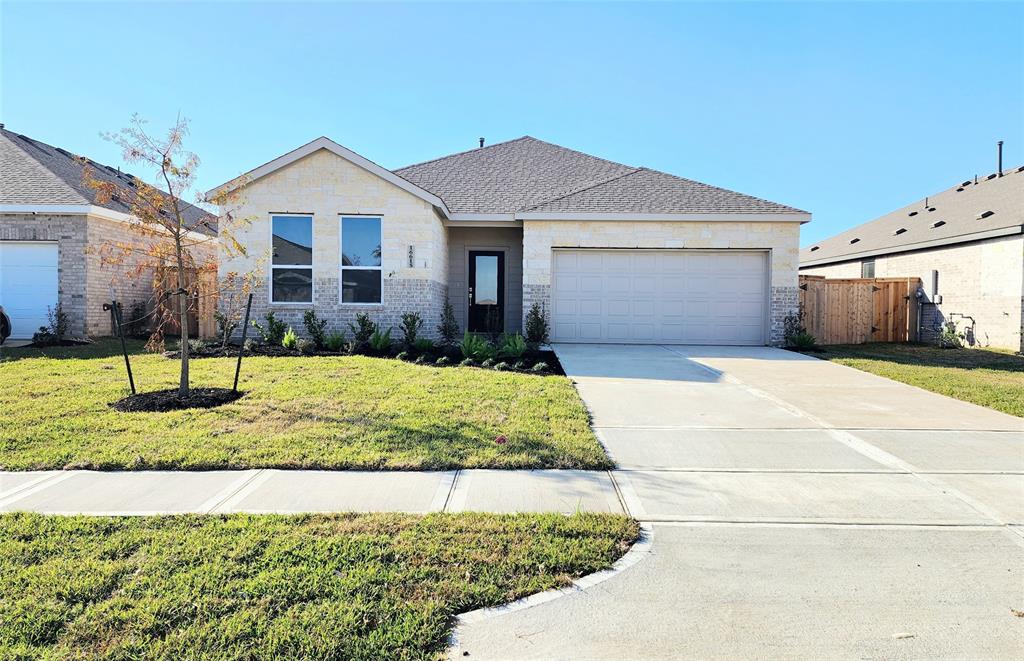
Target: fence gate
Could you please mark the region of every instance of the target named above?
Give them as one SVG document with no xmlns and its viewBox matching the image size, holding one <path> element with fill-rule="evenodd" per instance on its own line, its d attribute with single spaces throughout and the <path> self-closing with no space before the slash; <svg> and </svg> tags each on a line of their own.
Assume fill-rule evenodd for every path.
<svg viewBox="0 0 1024 661">
<path fill-rule="evenodd" d="M 917 302 L 915 294 L 920 286 L 920 278 L 873 278 L 828 279 L 822 276 L 800 275 L 800 301 L 804 315 L 803 324 L 820 344 L 855 344 L 869 342 L 905 342 L 917 339 Z"/>
</svg>

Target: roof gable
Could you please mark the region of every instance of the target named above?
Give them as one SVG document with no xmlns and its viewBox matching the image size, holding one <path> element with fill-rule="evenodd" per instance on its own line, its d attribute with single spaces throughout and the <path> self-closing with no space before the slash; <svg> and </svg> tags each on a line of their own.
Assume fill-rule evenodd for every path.
<svg viewBox="0 0 1024 661">
<path fill-rule="evenodd" d="M 972 241 L 1020 231 L 1024 226 L 1024 165 L 1006 172 L 1001 178 L 994 174 L 982 179 L 964 181 L 947 189 L 802 249 L 799 262 L 804 266 L 851 260 L 869 256 L 907 251 L 939 245 Z"/>
<path fill-rule="evenodd" d="M 301 159 L 321 150 L 326 150 L 417 197 L 448 213 L 445 203 L 441 198 L 341 145 L 325 137 L 320 137 L 296 149 L 291 151 L 207 192 L 206 199 L 213 200 L 240 187 L 248 185 Z"/>
</svg>

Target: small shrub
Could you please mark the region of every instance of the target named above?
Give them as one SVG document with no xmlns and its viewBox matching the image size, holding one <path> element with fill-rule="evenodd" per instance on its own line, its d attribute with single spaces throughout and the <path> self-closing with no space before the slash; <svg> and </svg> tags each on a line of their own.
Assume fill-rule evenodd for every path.
<svg viewBox="0 0 1024 661">
<path fill-rule="evenodd" d="M 787 344 L 790 348 L 801 350 L 810 350 L 816 348 L 816 337 L 805 331 L 801 331 L 786 338 Z"/>
<path fill-rule="evenodd" d="M 526 318 L 525 326 L 526 336 L 526 340 L 530 345 L 535 347 L 548 342 L 550 329 L 545 311 L 539 304 L 535 302 L 531 306 Z"/>
<path fill-rule="evenodd" d="M 392 329 L 388 328 L 386 331 L 382 332 L 375 330 L 369 339 L 369 345 L 376 353 L 385 353 L 390 350 L 392 343 L 391 333 Z"/>
<path fill-rule="evenodd" d="M 938 338 L 938 343 L 941 348 L 963 348 L 963 334 L 959 332 L 954 321 L 948 321 L 943 326 Z"/>
<path fill-rule="evenodd" d="M 188 339 L 188 344 L 190 353 L 195 354 L 203 353 L 208 347 L 207 343 L 203 340 L 198 338 Z"/>
<path fill-rule="evenodd" d="M 376 323 L 371 319 L 367 313 L 358 313 L 355 318 L 355 323 L 350 323 L 349 327 L 353 334 L 353 340 L 356 345 L 361 345 L 370 342 L 372 336 L 379 331 Z"/>
<path fill-rule="evenodd" d="M 458 336 L 458 322 L 456 321 L 454 311 L 450 301 L 446 299 L 443 307 L 438 329 L 438 335 L 441 339 L 443 344 L 447 346 L 454 345 Z"/>
<path fill-rule="evenodd" d="M 480 366 L 484 368 L 490 368 L 494 366 L 494 359 L 490 358 L 488 358 L 482 361 L 481 360 Z"/>
<path fill-rule="evenodd" d="M 411 355 L 406 351 L 401 351 L 396 355 L 396 359 L 403 361 L 406 361 L 410 359 Z"/>
<path fill-rule="evenodd" d="M 471 367 L 476 365 L 474 364 L 476 364 L 474 360 L 470 358 L 464 358 L 459 364 L 460 366 L 465 367 Z"/>
<path fill-rule="evenodd" d="M 59 302 L 53 309 L 48 306 L 47 311 L 48 331 L 60 341 L 64 340 L 68 333 L 69 327 L 69 320 L 67 315 L 63 310 L 62 306 Z"/>
<path fill-rule="evenodd" d="M 418 334 L 423 324 L 423 320 L 418 313 L 404 313 L 401 318 L 400 331 L 402 334 L 402 344 L 407 347 L 412 347 L 416 344 Z"/>
<path fill-rule="evenodd" d="M 528 368 L 528 363 L 522 360 L 516 361 L 513 366 L 513 369 L 523 371 Z"/>
<path fill-rule="evenodd" d="M 243 350 L 251 353 L 257 348 L 258 344 L 256 340 L 252 338 L 247 338 L 243 345 Z"/>
<path fill-rule="evenodd" d="M 131 307 L 128 313 L 127 318 L 122 320 L 123 330 L 128 336 L 139 337 L 147 335 L 149 317 L 146 301 L 136 301 Z M 215 311 L 215 319 L 218 323 L 218 329 L 220 326 L 220 322 Z"/>
<path fill-rule="evenodd" d="M 509 366 L 507 362 L 501 361 L 493 365 L 493 369 L 500 371 L 505 371 L 509 369 Z"/>
<path fill-rule="evenodd" d="M 218 331 L 218 336 L 221 340 L 221 344 L 222 348 L 226 348 L 231 337 L 239 325 L 239 321 L 219 310 L 214 312 L 214 316 Z"/>
<path fill-rule="evenodd" d="M 312 354 L 317 349 L 315 341 L 304 338 L 298 338 L 295 348 L 302 354 Z"/>
<path fill-rule="evenodd" d="M 288 349 L 295 349 L 299 338 L 292 328 L 288 327 L 287 331 L 282 338 L 281 346 Z"/>
<path fill-rule="evenodd" d="M 255 320 L 251 320 L 251 325 L 256 329 L 265 344 L 274 345 L 278 345 L 282 344 L 287 330 L 290 330 L 286 323 L 277 320 L 274 311 L 268 311 L 264 317 L 266 325 L 262 325 Z"/>
<path fill-rule="evenodd" d="M 326 332 L 327 320 L 318 318 L 314 310 L 310 309 L 305 311 L 303 315 L 303 322 L 308 335 L 314 344 L 315 348 L 318 350 L 326 348 Z"/>
<path fill-rule="evenodd" d="M 434 350 L 435 346 L 434 342 L 428 338 L 420 338 L 415 341 L 412 347 L 416 353 L 423 354 L 428 353 Z"/>
<path fill-rule="evenodd" d="M 541 373 L 549 371 L 549 367 L 546 362 L 540 361 L 535 364 L 532 368 L 532 372 Z"/>
<path fill-rule="evenodd" d="M 518 333 L 510 335 L 503 336 L 501 342 L 501 346 L 498 352 L 498 356 L 508 358 L 518 359 L 525 353 L 528 347 L 525 339 Z"/>
<path fill-rule="evenodd" d="M 446 356 L 441 356 L 435 361 L 435 365 L 440 366 L 447 366 L 451 364 L 451 360 Z"/>
<path fill-rule="evenodd" d="M 486 339 L 480 336 L 472 334 L 467 331 L 464 335 L 459 347 L 464 357 L 479 362 L 493 358 L 494 354 L 494 348 Z"/>
<path fill-rule="evenodd" d="M 427 361 L 426 357 L 422 355 L 416 357 L 416 358 L 413 362 L 415 363 L 413 364 L 421 365 L 426 363 Z"/>
<path fill-rule="evenodd" d="M 344 332 L 331 332 L 324 340 L 325 348 L 333 352 L 339 352 L 345 347 L 346 341 L 346 336 Z"/>
</svg>

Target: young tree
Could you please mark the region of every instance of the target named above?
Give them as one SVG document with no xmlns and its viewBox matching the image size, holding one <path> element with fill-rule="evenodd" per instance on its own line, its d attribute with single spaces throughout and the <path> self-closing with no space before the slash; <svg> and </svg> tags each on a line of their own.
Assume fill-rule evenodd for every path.
<svg viewBox="0 0 1024 661">
<path fill-rule="evenodd" d="M 211 219 L 217 214 L 204 210 L 204 202 L 197 196 L 194 207 L 181 201 L 192 189 L 200 161 L 197 155 L 184 149 L 184 140 L 188 134 L 188 120 L 180 118 L 161 138 L 147 132 L 144 120 L 135 114 L 128 126 L 117 133 L 104 134 L 105 138 L 121 147 L 123 161 L 132 164 L 137 163 L 151 168 L 156 176 L 154 185 L 130 175 L 117 178 L 98 176 L 94 164 L 82 158 L 84 183 L 96 192 L 96 203 L 103 204 L 116 199 L 130 208 L 130 228 L 140 241 L 105 242 L 100 248 L 101 262 L 126 266 L 125 274 L 129 277 L 152 273 L 169 266 L 176 270 L 176 288 L 158 293 L 158 304 L 168 300 L 176 302 L 177 324 L 181 333 L 179 397 L 188 397 L 190 389 L 189 368 L 188 316 L 193 295 L 189 290 L 188 274 L 217 273 L 217 242 L 219 238 L 221 255 L 244 254 L 246 249 L 233 237 L 229 225 L 221 222 L 217 233 L 213 233 Z M 199 296 L 216 296 L 220 288 L 236 290 L 240 279 L 247 288 L 253 280 L 230 273 L 226 282 L 200 292 Z M 155 329 L 149 345 L 162 344 L 163 328 L 176 315 L 168 309 L 168 313 L 155 320 Z M 227 197 L 211 201 L 224 207 L 233 203 Z"/>
</svg>

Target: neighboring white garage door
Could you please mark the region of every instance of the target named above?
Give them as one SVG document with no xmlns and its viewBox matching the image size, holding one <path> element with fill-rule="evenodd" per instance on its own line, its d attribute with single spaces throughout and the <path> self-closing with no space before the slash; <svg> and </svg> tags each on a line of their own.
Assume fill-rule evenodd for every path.
<svg viewBox="0 0 1024 661">
<path fill-rule="evenodd" d="M 671 250 L 555 250 L 552 292 L 552 340 L 563 342 L 644 343 L 760 345 L 766 342 L 766 308 L 768 295 L 767 252 Z"/>
<path fill-rule="evenodd" d="M 40 326 L 47 326 L 47 309 L 57 305 L 58 287 L 58 245 L 54 242 L 0 241 L 0 304 L 12 322 L 12 339 L 30 339 Z"/>
</svg>

